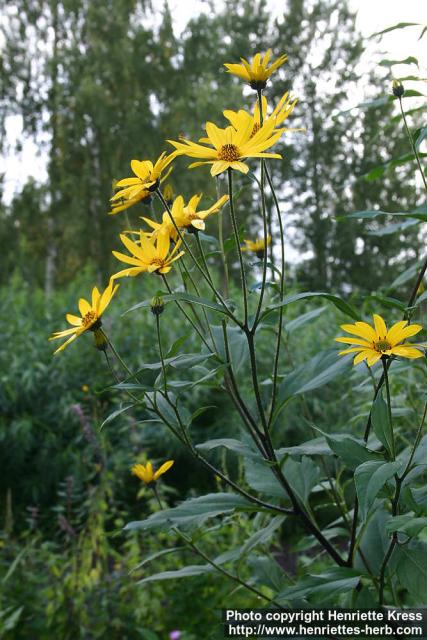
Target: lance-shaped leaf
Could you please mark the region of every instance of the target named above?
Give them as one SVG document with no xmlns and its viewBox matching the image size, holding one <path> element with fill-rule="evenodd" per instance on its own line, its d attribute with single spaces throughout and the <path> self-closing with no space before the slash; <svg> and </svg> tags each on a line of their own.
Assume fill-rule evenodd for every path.
<svg viewBox="0 0 427 640">
<path fill-rule="evenodd" d="M 366 520 L 368 513 L 380 491 L 389 480 L 398 472 L 402 464 L 398 461 L 385 463 L 374 461 L 369 461 L 362 464 L 355 470 L 354 479 L 360 506 L 360 512 L 362 520 Z"/>
<path fill-rule="evenodd" d="M 176 507 L 162 510 L 154 513 L 145 520 L 130 522 L 123 528 L 128 531 L 139 530 L 145 531 L 150 530 L 163 530 L 175 527 L 193 528 L 201 526 L 207 520 L 216 516 L 234 513 L 236 510 L 243 511 L 250 511 L 254 509 L 253 505 L 242 496 L 229 493 L 214 493 L 187 500 Z"/>
</svg>

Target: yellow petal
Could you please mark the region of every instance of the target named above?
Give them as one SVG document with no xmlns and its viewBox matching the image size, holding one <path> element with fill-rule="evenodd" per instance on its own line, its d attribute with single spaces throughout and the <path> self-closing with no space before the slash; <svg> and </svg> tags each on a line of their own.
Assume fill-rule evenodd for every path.
<svg viewBox="0 0 427 640">
<path fill-rule="evenodd" d="M 162 464 L 160 468 L 154 473 L 154 480 L 156 480 L 170 469 L 174 463 L 174 460 L 169 460 Z"/>
<path fill-rule="evenodd" d="M 380 315 L 376 314 L 373 314 L 373 317 L 376 331 L 379 339 L 385 339 L 387 334 L 387 328 L 385 323 L 383 319 Z"/>
</svg>

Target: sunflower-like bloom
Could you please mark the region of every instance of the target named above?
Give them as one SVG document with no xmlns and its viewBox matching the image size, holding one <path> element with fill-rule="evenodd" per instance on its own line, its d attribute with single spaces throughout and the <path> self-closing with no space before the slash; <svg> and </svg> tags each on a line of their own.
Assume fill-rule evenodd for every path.
<svg viewBox="0 0 427 640">
<path fill-rule="evenodd" d="M 53 333 L 49 340 L 59 339 L 66 336 L 70 336 L 55 352 L 55 354 L 61 351 L 85 331 L 90 330 L 94 332 L 96 344 L 98 348 L 103 348 L 105 342 L 105 338 L 100 330 L 101 324 L 101 317 L 117 290 L 119 285 L 114 285 L 111 278 L 109 284 L 101 295 L 97 287 L 93 287 L 91 303 L 82 298 L 79 301 L 79 307 L 80 317 L 72 314 L 66 314 L 66 319 L 72 328 Z"/>
<path fill-rule="evenodd" d="M 185 205 L 182 195 L 178 196 L 174 201 L 171 208 L 170 213 L 166 211 L 163 214 L 161 223 L 156 222 L 148 218 L 142 218 L 153 230 L 151 236 L 156 237 L 161 233 L 166 233 L 176 242 L 179 236 L 176 227 L 180 229 L 191 231 L 205 229 L 205 219 L 211 215 L 218 212 L 229 199 L 229 195 L 224 195 L 213 204 L 209 209 L 197 211 L 198 205 L 202 197 L 202 194 L 192 196 L 187 205 Z"/>
<path fill-rule="evenodd" d="M 132 474 L 136 476 L 146 484 L 150 484 L 156 481 L 159 477 L 165 473 L 171 468 L 174 463 L 174 460 L 168 460 L 160 466 L 160 468 L 156 471 L 153 470 L 152 462 L 148 462 L 146 465 L 138 464 L 133 465 L 131 469 Z"/>
<path fill-rule="evenodd" d="M 233 64 L 224 64 L 228 72 L 238 76 L 250 85 L 252 89 L 259 91 L 265 88 L 267 81 L 274 71 L 284 64 L 288 57 L 286 54 L 282 55 L 268 67 L 272 52 L 270 48 L 262 58 L 260 52 L 255 55 L 250 63 L 245 59 L 241 57 L 241 63 Z"/>
<path fill-rule="evenodd" d="M 113 202 L 111 202 L 111 210 L 108 215 L 116 214 L 131 207 L 137 203 L 142 202 L 148 204 L 151 202 L 152 194 L 151 192 L 145 189 L 141 189 L 143 190 L 139 191 L 137 197 L 132 198 L 128 199 L 121 197 L 117 199 Z"/>
<path fill-rule="evenodd" d="M 170 271 L 172 263 L 183 255 L 183 251 L 177 253 L 181 242 L 179 239 L 170 253 L 170 236 L 166 233 L 161 233 L 155 238 L 147 237 L 145 233 L 141 231 L 139 237 L 138 244 L 122 234 L 119 236 L 122 242 L 132 255 L 131 256 L 115 251 L 112 252 L 117 259 L 132 266 L 113 275 L 112 279 L 128 276 L 135 276 L 143 272 L 165 274 Z"/>
<path fill-rule="evenodd" d="M 253 123 L 245 117 L 238 115 L 235 126 L 231 126 L 221 129 L 211 122 L 207 122 L 205 127 L 210 147 L 195 143 L 189 140 L 173 141 L 167 141 L 175 147 L 177 155 L 185 155 L 190 157 L 207 159 L 203 161 L 192 163 L 190 168 L 208 164 L 212 164 L 211 173 L 212 177 L 218 175 L 229 168 L 234 169 L 246 174 L 250 169 L 242 160 L 246 158 L 281 158 L 281 154 L 266 152 L 264 151 L 274 145 L 280 137 L 284 129 L 274 130 L 274 121 L 270 119 L 253 135 Z"/>
<path fill-rule="evenodd" d="M 291 114 L 298 100 L 290 97 L 289 92 L 286 92 L 282 97 L 272 112 L 268 117 L 268 105 L 266 97 L 262 95 L 262 120 L 265 124 L 268 118 L 273 119 L 275 128 L 282 124 Z M 258 100 L 254 104 L 253 112 L 249 113 L 243 109 L 237 112 L 230 110 L 226 110 L 222 113 L 235 129 L 240 122 L 245 120 L 252 125 L 252 136 L 259 131 L 261 124 L 259 104 Z M 300 131 L 304 129 L 286 128 L 283 131 Z M 202 138 L 199 142 L 206 142 L 206 139 Z"/>
<path fill-rule="evenodd" d="M 396 323 L 388 330 L 386 324 L 381 316 L 373 314 L 374 327 L 364 322 L 357 322 L 353 324 L 343 324 L 340 328 L 355 337 L 339 337 L 334 339 L 338 342 L 353 345 L 358 345 L 339 352 L 339 355 L 345 355 L 349 353 L 357 353 L 354 359 L 354 365 L 366 360 L 369 366 L 373 366 L 381 357 L 399 356 L 412 359 L 422 357 L 424 353 L 420 345 L 412 345 L 400 344 L 406 339 L 417 334 L 422 330 L 422 326 L 417 324 L 408 325 L 408 321 L 404 320 Z"/>
<path fill-rule="evenodd" d="M 120 188 L 118 192 L 111 198 L 112 210 L 110 213 L 116 213 L 136 203 L 149 197 L 151 193 L 157 189 L 160 183 L 167 179 L 173 167 L 171 167 L 162 175 L 175 157 L 174 153 L 167 155 L 164 151 L 154 164 L 148 160 L 140 161 L 135 159 L 131 161 L 131 168 L 136 176 L 127 178 L 118 181 L 114 186 Z"/>
<path fill-rule="evenodd" d="M 266 248 L 270 245 L 272 240 L 271 235 L 267 235 L 266 242 L 264 242 L 264 238 L 256 239 L 255 241 L 244 239 L 245 245 L 241 247 L 242 252 L 243 251 L 255 253 L 259 258 L 263 258 L 265 253 Z"/>
</svg>

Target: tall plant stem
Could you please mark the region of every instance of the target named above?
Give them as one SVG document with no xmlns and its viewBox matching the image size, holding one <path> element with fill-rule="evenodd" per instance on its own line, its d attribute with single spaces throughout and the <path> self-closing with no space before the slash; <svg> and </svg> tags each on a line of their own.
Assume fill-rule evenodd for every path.
<svg viewBox="0 0 427 640">
<path fill-rule="evenodd" d="M 388 412 L 389 427 L 391 435 L 391 449 L 392 459 L 395 460 L 396 456 L 394 435 L 392 417 L 391 402 L 391 398 L 388 373 L 387 358 L 382 357 L 383 373 L 385 382 L 387 402 Z"/>
<path fill-rule="evenodd" d="M 264 178 L 265 174 L 265 163 L 263 157 L 260 162 L 261 172 L 260 188 L 261 196 L 261 202 L 263 226 L 264 253 L 263 260 L 262 281 L 259 299 L 252 328 L 253 333 L 255 331 L 257 326 L 262 307 L 265 292 L 267 272 L 268 252 L 267 242 L 268 232 L 268 224 L 266 207 Z M 263 123 L 262 102 L 262 91 L 258 90 L 258 100 L 260 115 L 260 126 L 262 127 Z"/>
<path fill-rule="evenodd" d="M 263 434 L 260 430 L 256 422 L 253 418 L 249 410 L 241 397 L 234 374 L 231 358 L 230 350 L 227 333 L 225 320 L 222 320 L 222 326 L 226 360 L 227 364 L 227 369 L 230 380 L 232 391 L 236 400 L 236 406 L 241 414 L 241 416 L 247 427 L 256 445 L 264 458 L 268 458 L 268 452 L 265 447 Z"/>
<path fill-rule="evenodd" d="M 414 443 L 408 461 L 402 474 L 400 477 L 396 476 L 396 483 L 395 494 L 392 503 L 392 515 L 395 516 L 399 513 L 399 500 L 402 486 L 405 479 L 411 470 L 413 459 L 419 444 L 421 440 L 422 432 L 425 423 L 427 412 L 427 401 L 425 405 L 422 419 L 417 432 Z M 384 599 L 384 594 L 386 569 L 398 540 L 398 536 L 397 532 L 394 532 L 390 543 L 380 568 L 379 583 L 379 606 L 382 606 Z M 388 384 L 388 377 L 386 372 L 386 387 Z"/>
<path fill-rule="evenodd" d="M 278 219 L 280 234 L 280 242 L 281 260 L 279 300 L 281 304 L 284 298 L 285 282 L 285 251 L 284 228 L 278 201 L 272 181 L 267 166 L 265 166 L 266 177 L 273 197 Z M 271 406 L 268 422 L 269 428 L 273 418 L 277 395 L 278 368 L 279 364 L 283 319 L 284 308 L 282 303 L 279 309 L 279 316 L 277 328 L 277 337 L 273 368 Z"/>
<path fill-rule="evenodd" d="M 198 232 L 195 233 L 195 234 L 200 256 L 207 275 L 213 286 L 214 286 L 213 280 L 210 271 L 204 251 Z"/>
<path fill-rule="evenodd" d="M 160 326 L 160 314 L 157 313 L 155 316 L 156 324 L 157 341 L 158 341 L 159 354 L 161 362 L 164 387 L 164 394 L 166 398 L 168 398 L 167 379 L 166 370 L 163 353 L 161 337 Z"/>
<path fill-rule="evenodd" d="M 241 326 L 240 322 L 230 309 L 220 292 L 213 286 L 208 276 L 201 267 L 198 261 L 180 229 L 177 225 L 171 211 L 160 190 L 155 192 L 165 208 L 174 227 L 181 241 L 196 267 L 212 291 L 215 296 L 223 307 L 226 313 L 237 325 Z"/>
<path fill-rule="evenodd" d="M 218 236 L 220 248 L 221 258 L 223 267 L 224 277 L 224 287 L 225 297 L 228 298 L 229 296 L 229 277 L 227 260 L 226 255 L 224 248 L 223 225 L 223 213 L 221 209 L 218 213 Z M 217 199 L 221 198 L 220 197 L 219 178 L 220 177 L 216 176 L 216 185 Z"/>
<path fill-rule="evenodd" d="M 417 162 L 418 167 L 424 186 L 427 192 L 427 181 L 421 163 L 418 152 L 415 145 L 414 141 L 407 123 L 407 121 L 402 102 L 402 98 L 400 95 L 399 100 L 399 104 L 404 124 L 407 135 Z"/>
<path fill-rule="evenodd" d="M 247 287 L 245 271 L 239 236 L 237 223 L 235 214 L 233 192 L 233 188 L 232 169 L 228 168 L 228 188 L 230 212 L 236 246 L 238 254 L 240 269 L 242 290 L 244 306 L 244 320 L 243 327 L 248 327 L 248 306 Z"/>
</svg>

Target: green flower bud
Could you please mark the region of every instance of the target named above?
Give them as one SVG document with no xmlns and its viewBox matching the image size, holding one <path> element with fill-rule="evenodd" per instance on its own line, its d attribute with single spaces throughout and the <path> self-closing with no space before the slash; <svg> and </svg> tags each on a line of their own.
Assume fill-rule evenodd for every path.
<svg viewBox="0 0 427 640">
<path fill-rule="evenodd" d="M 108 344 L 103 332 L 99 329 L 95 329 L 94 332 L 95 345 L 98 350 L 102 351 L 106 351 L 108 346 Z"/>
<path fill-rule="evenodd" d="M 161 297 L 157 296 L 154 296 L 151 301 L 151 310 L 153 314 L 157 316 L 163 313 L 164 307 L 164 301 Z"/>
<path fill-rule="evenodd" d="M 403 96 L 404 94 L 404 87 L 400 80 L 393 80 L 392 87 L 392 91 L 394 96 L 399 98 Z"/>
</svg>

